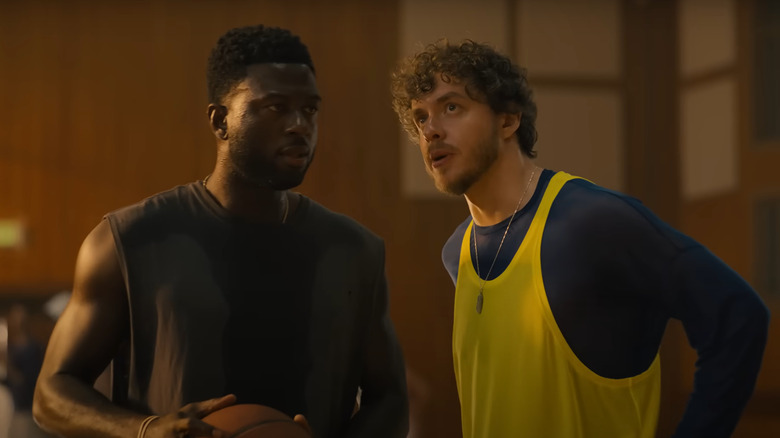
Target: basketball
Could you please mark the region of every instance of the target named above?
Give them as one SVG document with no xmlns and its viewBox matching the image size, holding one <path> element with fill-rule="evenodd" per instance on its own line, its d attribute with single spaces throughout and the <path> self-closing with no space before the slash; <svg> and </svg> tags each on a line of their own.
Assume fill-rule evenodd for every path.
<svg viewBox="0 0 780 438">
<path fill-rule="evenodd" d="M 236 404 L 214 412 L 203 418 L 206 423 L 219 428 L 229 433 L 228 438 L 312 438 L 304 427 L 295 422 L 286 414 L 270 407 L 256 404 Z"/>
</svg>

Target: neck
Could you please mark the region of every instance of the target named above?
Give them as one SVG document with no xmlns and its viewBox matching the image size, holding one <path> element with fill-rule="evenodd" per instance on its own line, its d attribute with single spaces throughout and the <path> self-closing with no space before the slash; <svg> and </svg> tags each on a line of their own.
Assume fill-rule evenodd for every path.
<svg viewBox="0 0 780 438">
<path fill-rule="evenodd" d="M 289 204 L 290 198 L 286 190 L 278 190 L 253 184 L 241 178 L 233 172 L 227 171 L 218 165 L 208 177 L 205 185 L 207 190 L 224 209 L 234 216 L 253 222 L 284 222 L 292 209 Z"/>
<path fill-rule="evenodd" d="M 524 155 L 516 145 L 510 149 L 505 148 L 493 164 L 464 194 L 471 214 L 476 224 L 480 226 L 490 226 L 502 221 L 524 206 L 530 199 L 536 186 L 541 169 L 537 169 L 531 158 Z"/>
</svg>

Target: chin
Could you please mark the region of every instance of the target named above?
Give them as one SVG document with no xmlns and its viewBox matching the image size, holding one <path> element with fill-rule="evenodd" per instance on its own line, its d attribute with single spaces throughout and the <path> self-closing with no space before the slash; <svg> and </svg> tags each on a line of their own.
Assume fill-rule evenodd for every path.
<svg viewBox="0 0 780 438">
<path fill-rule="evenodd" d="M 451 181 L 440 179 L 434 179 L 434 183 L 436 188 L 441 192 L 446 194 L 455 196 L 459 196 L 463 195 L 466 191 L 468 187 L 464 187 L 461 181 Z"/>
<path fill-rule="evenodd" d="M 457 196 L 463 196 L 478 178 L 478 174 L 474 173 L 469 173 L 454 175 L 447 177 L 443 174 L 439 174 L 431 173 L 435 185 L 438 190 L 446 194 Z"/>
<path fill-rule="evenodd" d="M 268 186 L 273 189 L 279 191 L 292 189 L 299 186 L 303 182 L 303 178 L 295 181 L 269 181 Z"/>
<path fill-rule="evenodd" d="M 295 170 L 278 170 L 270 172 L 265 169 L 262 171 L 252 171 L 248 169 L 243 169 L 235 167 L 235 172 L 241 179 L 249 183 L 260 187 L 269 188 L 275 190 L 287 190 L 299 186 L 303 181 L 307 169 Z"/>
<path fill-rule="evenodd" d="M 302 184 L 305 176 L 305 171 L 292 173 L 286 172 L 283 174 L 278 174 L 266 180 L 268 185 L 275 190 L 288 190 L 297 187 Z"/>
</svg>

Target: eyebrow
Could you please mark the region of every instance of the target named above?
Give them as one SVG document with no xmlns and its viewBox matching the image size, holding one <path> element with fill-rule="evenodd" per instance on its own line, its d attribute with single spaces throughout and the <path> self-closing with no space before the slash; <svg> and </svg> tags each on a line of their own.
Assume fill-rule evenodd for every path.
<svg viewBox="0 0 780 438">
<path fill-rule="evenodd" d="M 285 99 L 289 99 L 293 97 L 288 94 L 275 92 L 271 92 L 260 97 L 255 98 L 248 101 L 252 104 L 266 102 L 270 100 Z M 313 94 L 311 95 L 304 96 L 304 101 L 315 101 L 319 103 L 323 100 L 319 94 Z"/>
<path fill-rule="evenodd" d="M 451 91 L 437 98 L 436 101 L 438 103 L 448 100 L 454 97 L 464 99 L 468 99 L 467 97 L 460 93 L 456 91 Z"/>
<path fill-rule="evenodd" d="M 464 99 L 468 99 L 470 98 L 456 91 L 450 91 L 438 97 L 435 101 L 437 104 L 450 99 L 455 98 Z M 418 108 L 413 108 L 413 112 L 419 110 L 419 106 Z"/>
<path fill-rule="evenodd" d="M 273 98 L 288 98 L 294 96 L 286 93 L 274 92 L 269 92 L 257 100 Z M 303 97 L 309 99 L 320 101 L 323 100 L 319 94 L 310 94 Z"/>
</svg>

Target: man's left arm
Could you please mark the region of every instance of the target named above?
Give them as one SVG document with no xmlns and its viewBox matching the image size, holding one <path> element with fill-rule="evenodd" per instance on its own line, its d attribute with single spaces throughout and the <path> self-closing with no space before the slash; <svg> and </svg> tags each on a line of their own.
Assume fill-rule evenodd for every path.
<svg viewBox="0 0 780 438">
<path fill-rule="evenodd" d="M 409 412 L 404 362 L 401 350 L 388 310 L 388 294 L 386 277 L 384 271 L 384 246 L 382 246 L 378 273 L 375 280 L 374 302 L 363 349 L 363 373 L 360 385 L 362 391 L 360 409 L 351 420 L 345 437 L 354 438 L 362 437 L 391 438 L 403 438 L 407 436 Z"/>
<path fill-rule="evenodd" d="M 674 437 L 727 437 L 731 435 L 753 391 L 761 363 L 767 336 L 769 320 L 768 310 L 756 292 L 735 272 L 704 247 L 697 245 L 685 250 L 677 256 L 674 266 L 674 278 L 678 288 L 674 307 L 675 317 L 681 320 L 691 345 L 698 353 L 693 391 Z"/>
</svg>

